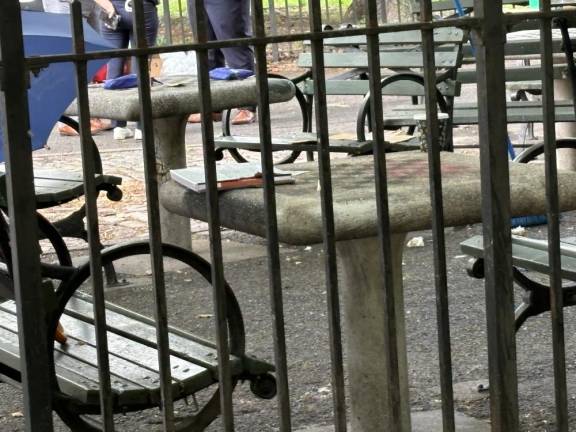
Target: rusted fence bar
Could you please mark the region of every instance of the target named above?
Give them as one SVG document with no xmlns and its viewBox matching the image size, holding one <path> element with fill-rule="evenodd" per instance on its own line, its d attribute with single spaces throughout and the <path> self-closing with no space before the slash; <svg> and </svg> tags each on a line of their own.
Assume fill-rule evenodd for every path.
<svg viewBox="0 0 576 432">
<path fill-rule="evenodd" d="M 230 349 L 228 337 L 224 272 L 221 238 L 216 169 L 216 159 L 212 118 L 212 100 L 210 88 L 208 49 L 201 49 L 196 51 L 197 61 L 197 72 L 200 103 L 201 124 L 206 184 L 207 209 L 210 240 L 210 250 L 214 306 L 216 325 L 216 335 L 218 354 L 218 366 L 220 397 L 220 402 L 224 431 L 229 432 L 234 432 L 234 419 L 232 395 L 233 390 L 230 366 Z M 197 33 L 196 37 L 198 42 L 205 43 L 208 37 L 208 23 L 202 0 L 195 0 L 196 11 L 195 18 Z"/>
<path fill-rule="evenodd" d="M 328 305 L 329 333 L 331 352 L 332 389 L 334 412 L 334 423 L 336 432 L 346 432 L 346 401 L 344 376 L 341 318 L 340 313 L 340 297 L 337 270 L 337 256 L 335 235 L 332 181 L 329 146 L 329 124 L 328 119 L 324 69 L 324 48 L 323 39 L 311 42 L 312 64 L 312 73 L 314 81 L 314 102 L 318 148 L 318 154 L 320 191 L 323 220 L 323 242 L 324 248 L 327 301 Z M 319 0 L 311 0 L 309 3 L 310 27 L 311 32 L 322 32 L 322 26 L 321 5 Z"/>
<path fill-rule="evenodd" d="M 474 40 L 477 59 L 477 78 L 479 109 L 478 116 L 481 127 L 479 131 L 482 193 L 482 214 L 485 250 L 485 271 L 486 307 L 488 338 L 490 397 L 492 428 L 494 432 L 517 431 L 519 426 L 516 351 L 513 309 L 514 311 L 510 226 L 510 198 L 508 161 L 505 143 L 507 132 L 505 110 L 506 105 L 504 76 L 504 44 L 505 38 L 502 15 L 502 1 L 476 0 L 474 6 L 475 15 L 483 21 L 482 30 Z"/>
<path fill-rule="evenodd" d="M 391 235 L 391 228 L 388 198 L 387 175 L 383 117 L 383 104 L 382 99 L 379 37 L 377 32 L 367 32 L 367 44 L 369 80 L 369 88 L 371 96 L 371 119 L 374 156 L 374 169 L 378 227 L 378 250 L 380 262 L 381 282 L 379 289 L 385 311 L 382 331 L 386 355 L 382 360 L 384 365 L 383 372 L 384 404 L 386 411 L 384 415 L 385 429 L 404 432 L 411 431 L 411 425 L 408 393 L 404 314 L 401 275 L 394 273 L 392 247 L 403 248 L 404 236 L 397 234 Z M 366 1 L 367 30 L 378 29 L 378 8 L 375 0 Z"/>
<path fill-rule="evenodd" d="M 559 204 L 556 145 L 553 59 L 552 24 L 550 19 L 542 18 L 540 22 L 540 39 L 543 49 L 541 53 L 542 75 L 542 97 L 543 105 L 545 158 L 548 234 L 548 245 L 550 276 L 550 296 L 552 335 L 552 342 L 556 415 L 556 426 L 558 432 L 568 432 L 568 410 L 566 372 L 566 361 L 563 304 L 563 290 L 561 274 L 560 234 Z M 540 7 L 541 12 L 550 12 L 550 0 L 541 0 Z"/>
<path fill-rule="evenodd" d="M 0 60 L 2 64 L 0 78 L 0 107 L 6 167 L 7 196 L 11 238 L 18 240 L 12 242 L 12 261 L 18 320 L 25 421 L 27 432 L 49 432 L 53 430 L 52 413 L 52 347 L 47 338 L 49 293 L 41 287 L 38 236 L 33 175 L 30 134 L 21 132 L 30 130 L 27 96 L 29 73 L 25 62 L 22 25 L 18 0 L 4 0 L 2 4 L 0 16 Z"/>
<path fill-rule="evenodd" d="M 427 126 L 426 130 L 427 134 L 426 140 L 430 145 L 428 152 L 429 178 L 432 208 L 432 224 L 434 259 L 434 280 L 436 296 L 436 315 L 438 334 L 439 361 L 443 427 L 443 432 L 454 432 L 455 428 L 454 411 L 454 400 L 452 384 L 453 375 L 452 370 L 449 312 L 447 270 L 444 228 L 444 212 L 442 192 L 442 179 L 440 161 L 440 150 L 438 113 L 437 100 L 434 38 L 432 29 L 422 29 L 422 46 L 424 70 L 425 98 Z M 422 0 L 421 5 L 421 11 L 420 18 L 422 22 L 432 21 L 432 6 L 430 0 Z M 452 136 L 449 132 L 446 136 Z"/>
<path fill-rule="evenodd" d="M 95 184 L 95 174 L 96 174 L 94 149 L 91 145 L 90 116 L 88 94 L 87 61 L 80 61 L 75 63 L 76 71 L 76 89 L 79 118 L 83 173 L 86 205 L 86 214 L 89 256 L 92 278 L 93 309 L 94 317 L 100 389 L 100 401 L 102 408 L 101 416 L 104 432 L 114 432 L 114 421 L 112 407 L 112 393 L 105 307 L 104 286 L 102 272 L 102 263 L 100 251 L 100 244 L 97 202 L 97 192 Z M 85 50 L 81 4 L 78 0 L 71 3 L 71 24 L 74 50 L 74 54 L 83 54 Z"/>
<path fill-rule="evenodd" d="M 276 206 L 274 176 L 274 166 L 272 154 L 272 137 L 270 117 L 270 111 L 266 49 L 266 44 L 261 40 L 266 34 L 262 0 L 252 0 L 252 16 L 253 32 L 258 42 L 254 45 L 255 55 L 258 102 L 259 130 L 262 172 L 264 180 L 263 196 L 266 212 L 265 216 L 268 264 L 268 282 L 269 286 L 274 349 L 278 387 L 278 407 L 280 432 L 290 432 L 292 428 L 289 385 L 288 380 L 288 370 L 282 285 Z"/>
<path fill-rule="evenodd" d="M 140 123 L 138 127 L 142 130 L 144 169 L 147 204 L 150 252 L 154 297 L 154 307 L 160 378 L 162 416 L 165 432 L 171 432 L 175 430 L 174 421 L 174 407 L 172 393 L 172 383 L 168 329 L 168 315 L 162 249 L 162 242 L 158 190 L 156 154 L 154 140 L 154 131 L 152 121 L 152 109 L 148 55 L 144 53 L 136 57 L 136 63 L 138 75 L 138 88 L 140 104 Z M 145 19 L 143 2 L 134 2 L 133 8 L 134 20 L 134 39 L 138 48 L 144 49 L 149 45 L 146 38 Z"/>
</svg>

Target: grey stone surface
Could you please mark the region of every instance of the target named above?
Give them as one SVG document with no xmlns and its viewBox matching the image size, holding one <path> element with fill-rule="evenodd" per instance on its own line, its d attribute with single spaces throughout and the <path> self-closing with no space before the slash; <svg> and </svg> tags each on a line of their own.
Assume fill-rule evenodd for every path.
<svg viewBox="0 0 576 432">
<path fill-rule="evenodd" d="M 441 410 L 433 411 L 412 412 L 412 432 L 440 432 L 442 429 Z M 487 422 L 469 417 L 463 414 L 455 412 L 456 428 L 459 432 L 490 432 L 490 427 Z M 301 429 L 295 432 L 334 432 L 334 426 L 312 426 L 307 428 Z"/>
<path fill-rule="evenodd" d="M 372 156 L 333 160 L 332 165 L 336 238 L 340 240 L 369 237 L 377 234 L 377 225 Z M 388 187 L 391 228 L 393 232 L 408 232 L 429 228 L 431 223 L 431 211 L 427 162 L 428 155 L 419 151 L 387 154 Z M 318 186 L 318 171 L 316 163 L 285 165 L 283 169 L 309 171 L 296 177 L 296 185 L 277 186 L 276 197 L 280 241 L 292 244 L 309 244 L 322 242 L 322 216 Z M 478 157 L 451 153 L 442 153 L 442 174 L 445 226 L 455 226 L 481 222 L 481 209 L 480 167 Z M 222 224 L 227 227 L 263 237 L 265 228 L 263 195 L 260 189 L 243 189 L 221 193 L 220 203 Z M 513 215 L 541 214 L 545 209 L 545 178 L 543 166 L 510 164 L 511 199 Z M 167 209 L 178 214 L 206 221 L 204 194 L 195 193 L 170 181 L 165 184 L 161 192 L 161 201 Z M 576 209 L 576 172 L 559 172 L 560 203 L 563 210 Z"/>
<path fill-rule="evenodd" d="M 396 330 L 397 340 L 397 362 L 398 366 L 401 420 L 403 431 L 410 430 L 410 408 L 406 343 L 404 297 L 402 279 L 402 258 L 405 240 L 405 234 L 395 234 L 391 240 L 392 262 L 394 281 L 395 319 L 393 323 L 385 313 L 386 305 L 382 288 L 384 281 L 382 275 L 379 249 L 381 242 L 375 237 L 365 239 L 337 242 L 337 249 L 343 270 L 342 301 L 347 356 L 346 363 L 348 374 L 349 397 L 351 430 L 357 432 L 378 432 L 388 421 L 389 412 L 385 409 L 389 400 L 394 399 L 394 386 L 386 384 L 391 374 L 387 372 L 390 367 L 387 357 L 388 350 L 386 345 L 385 328 L 389 325 Z"/>
<path fill-rule="evenodd" d="M 157 85 L 152 87 L 152 118 L 159 118 L 179 116 L 200 112 L 199 90 L 195 77 L 184 77 L 179 80 L 187 83 L 180 86 Z M 108 90 L 99 87 L 89 89 L 90 111 L 92 116 L 120 120 L 137 121 L 140 116 L 140 104 L 137 88 L 122 90 Z M 256 82 L 255 77 L 239 81 L 211 81 L 212 110 L 216 111 L 245 106 L 256 105 L 257 101 Z M 290 80 L 269 79 L 269 91 L 270 103 L 276 103 L 290 100 L 294 95 L 294 86 Z M 76 101 L 68 109 L 66 113 L 70 115 L 77 115 Z M 173 81 L 177 79 L 174 77 L 169 78 Z"/>
</svg>

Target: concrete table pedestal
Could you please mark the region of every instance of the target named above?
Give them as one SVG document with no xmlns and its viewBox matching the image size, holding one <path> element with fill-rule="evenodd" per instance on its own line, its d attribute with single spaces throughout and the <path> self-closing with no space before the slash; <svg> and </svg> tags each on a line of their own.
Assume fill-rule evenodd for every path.
<svg viewBox="0 0 576 432">
<path fill-rule="evenodd" d="M 383 294 L 383 281 L 380 258 L 381 254 L 378 237 L 336 242 L 344 274 L 342 297 L 344 308 L 344 324 L 347 337 L 347 365 L 349 385 L 351 415 L 350 420 L 352 432 L 381 432 L 387 423 L 387 404 L 390 397 L 388 389 L 383 384 L 387 379 L 386 346 L 383 335 L 385 317 L 382 312 L 385 308 Z M 402 278 L 402 260 L 405 238 L 405 234 L 393 234 L 391 240 L 396 318 L 395 326 L 397 331 L 399 356 L 398 361 L 400 375 L 402 426 L 402 431 L 411 431 L 405 335 L 405 323 Z"/>
</svg>

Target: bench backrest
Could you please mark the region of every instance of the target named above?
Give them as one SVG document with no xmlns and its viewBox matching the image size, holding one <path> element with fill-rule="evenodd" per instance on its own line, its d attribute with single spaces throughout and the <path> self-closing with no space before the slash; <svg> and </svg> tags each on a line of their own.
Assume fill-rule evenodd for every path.
<svg viewBox="0 0 576 432">
<path fill-rule="evenodd" d="M 410 69 L 423 67 L 423 57 L 421 51 L 383 51 L 380 57 L 381 68 L 398 69 Z M 324 53 L 324 62 L 326 68 L 368 68 L 368 59 L 367 52 L 356 52 L 330 53 Z M 459 47 L 455 47 L 449 51 L 437 51 L 435 54 L 436 68 L 441 69 L 449 69 L 458 67 L 461 63 L 461 51 Z M 312 68 L 312 58 L 311 53 L 301 53 L 298 59 L 298 67 Z"/>
<path fill-rule="evenodd" d="M 380 45 L 384 47 L 409 45 L 412 44 L 422 44 L 421 31 L 417 30 L 407 30 L 380 34 L 379 39 Z M 462 43 L 465 38 L 465 31 L 459 28 L 453 27 L 444 27 L 434 29 L 434 43 L 437 45 Z M 324 39 L 324 45 L 334 47 L 357 47 L 366 45 L 366 37 L 363 35 L 338 37 Z M 304 45 L 310 45 L 311 41 L 305 41 Z"/>
<path fill-rule="evenodd" d="M 432 2 L 432 13 L 441 13 L 447 15 L 456 15 L 456 12 L 454 0 L 443 0 Z M 518 6 L 525 6 L 529 4 L 528 0 L 503 0 L 503 5 Z M 473 9 L 474 5 L 474 0 L 460 0 L 461 5 L 464 10 L 469 13 Z M 412 0 L 412 10 L 413 14 L 418 15 L 420 12 L 420 0 Z"/>
</svg>

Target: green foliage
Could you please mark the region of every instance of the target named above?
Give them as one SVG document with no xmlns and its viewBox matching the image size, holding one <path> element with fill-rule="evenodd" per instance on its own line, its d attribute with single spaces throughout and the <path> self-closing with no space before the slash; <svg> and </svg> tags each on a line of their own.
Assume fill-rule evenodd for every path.
<svg viewBox="0 0 576 432">
<path fill-rule="evenodd" d="M 293 10 L 298 10 L 300 6 L 304 12 L 308 7 L 308 0 L 273 0 L 275 8 L 281 12 L 286 6 Z M 180 11 L 181 9 L 183 17 L 187 15 L 187 0 L 167 0 L 172 17 L 176 17 L 180 16 Z M 340 7 L 340 3 L 342 3 L 342 8 L 344 12 L 352 2 L 352 0 L 320 0 L 324 10 L 328 4 L 328 8 L 338 10 Z M 161 0 L 159 10 L 160 15 L 163 16 L 164 12 L 163 7 L 165 0 Z M 263 3 L 265 10 L 268 9 L 269 4 L 269 0 L 264 0 Z"/>
</svg>

